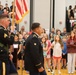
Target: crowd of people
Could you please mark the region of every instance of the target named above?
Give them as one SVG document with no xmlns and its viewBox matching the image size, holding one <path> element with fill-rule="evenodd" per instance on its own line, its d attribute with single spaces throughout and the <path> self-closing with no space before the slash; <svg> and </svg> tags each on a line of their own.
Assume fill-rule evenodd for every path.
<svg viewBox="0 0 76 75">
<path fill-rule="evenodd" d="M 49 73 L 50 72 L 54 74 L 55 72 L 56 67 L 58 69 L 58 73 L 61 74 L 61 71 L 59 70 L 64 69 L 68 69 L 68 73 L 75 73 L 76 58 L 76 47 L 75 49 L 76 45 L 76 27 L 74 27 L 72 31 L 69 33 L 66 31 L 66 28 L 63 28 L 63 32 L 62 32 L 58 29 L 56 29 L 56 32 L 54 28 L 52 28 L 50 33 L 48 34 L 50 35 L 46 34 L 46 33 L 45 29 L 42 29 L 42 33 L 40 37 L 39 38 L 41 39 L 41 43 L 43 47 L 43 51 L 44 61 L 44 66 L 46 70 L 47 68 Z M 25 32 L 26 37 L 25 35 L 26 40 L 25 38 L 25 44 L 27 40 L 27 36 L 28 38 L 32 33 L 32 31 L 30 35 L 29 31 L 27 34 L 25 31 L 23 26 L 21 30 L 23 37 Z M 32 45 L 32 49 L 30 50 L 34 49 Z M 24 46 L 26 47 L 26 43 Z M 31 42 L 33 43 L 32 40 Z"/>
<path fill-rule="evenodd" d="M 56 67 L 58 69 L 58 73 L 61 74 L 61 71 L 59 70 L 63 69 L 67 69 L 68 71 L 68 73 L 75 73 L 76 59 L 76 27 L 74 27 L 72 31 L 69 33 L 66 32 L 66 28 L 63 29 L 63 32 L 62 32 L 58 29 L 57 28 L 56 32 L 54 28 L 52 28 L 50 33 L 48 34 L 50 35 L 46 34 L 46 33 L 45 29 L 42 29 L 42 33 L 40 37 L 39 38 L 41 39 L 41 43 L 43 48 L 44 64 L 45 69 L 49 70 L 47 71 L 53 73 L 54 75 Z M 33 31 L 29 32 L 25 32 L 25 30 L 23 26 L 22 26 L 21 30 L 15 34 L 14 35 L 14 41 L 13 45 L 14 49 L 12 53 L 13 55 L 13 61 L 17 69 L 20 69 L 20 60 L 23 60 L 23 70 L 26 66 L 26 64 L 24 65 L 25 58 L 24 60 L 24 54 L 26 54 L 28 53 L 25 53 L 26 47 L 27 38 L 33 33 Z M 34 50 L 32 50 L 33 48 L 34 49 L 32 45 L 31 49 L 32 48 L 31 50 L 33 51 L 34 54 Z M 29 46 L 28 50 L 30 48 L 30 44 Z M 36 45 L 36 42 L 33 44 Z M 31 42 L 33 43 L 32 39 Z M 36 58 L 35 60 L 37 60 Z M 31 58 L 32 60 L 32 57 Z"/>
<path fill-rule="evenodd" d="M 11 21 L 9 26 L 8 29 L 9 30 L 12 32 L 14 31 L 14 33 L 15 33 L 17 29 L 17 25 L 15 17 L 16 13 L 15 10 L 16 12 L 16 7 L 14 6 L 14 2 L 12 0 L 11 5 L 12 6 L 8 6 L 8 3 L 5 3 L 5 7 L 4 4 L 3 6 L 0 0 L 0 11 L 2 11 L 4 15 L 8 15 L 10 19 L 10 21 Z M 14 19 L 13 20 L 13 18 L 14 18 Z M 13 26 L 13 24 L 14 24 L 14 25 Z"/>
<path fill-rule="evenodd" d="M 76 4 L 73 9 L 72 5 L 71 4 L 67 10 L 66 15 L 67 13 L 67 20 L 69 20 L 70 25 L 68 27 L 70 26 L 72 28 L 69 30 L 73 29 L 74 26 L 76 26 Z"/>
<path fill-rule="evenodd" d="M 61 73 L 60 70 L 61 69 L 66 69 L 67 68 L 68 69 L 68 73 L 74 73 L 75 72 L 76 58 L 76 48 L 75 50 L 76 46 L 76 43 L 75 45 L 76 41 L 75 42 L 76 39 L 76 28 L 74 27 L 72 31 L 69 33 L 66 32 L 66 28 L 63 29 L 63 32 L 61 32 L 61 31 L 57 29 L 55 33 L 55 29 L 53 27 L 49 35 L 49 39 L 47 39 L 48 34 L 47 36 L 46 32 L 42 38 L 43 46 L 44 57 L 47 63 L 48 64 L 50 65 L 50 61 L 52 66 L 53 66 L 53 70 L 52 73 L 56 73 L 55 72 L 56 67 L 58 70 L 59 75 Z M 49 67 L 48 65 L 46 66 L 47 68 L 48 66 L 48 71 L 52 71 L 49 69 Z M 49 41 L 48 40 L 50 40 L 50 44 Z M 50 49 L 49 47 L 50 45 Z M 48 60 L 49 58 L 49 62 Z"/>
<path fill-rule="evenodd" d="M 13 56 L 9 59 L 14 63 L 15 68 L 19 70 L 20 68 L 20 60 L 24 61 L 22 63 L 22 67 L 23 71 L 24 69 L 28 71 L 29 71 L 30 75 L 47 75 L 45 71 L 45 69 L 46 69 L 53 74 L 55 74 L 55 69 L 57 69 L 59 74 L 61 74 L 61 69 L 67 69 L 68 71 L 68 73 L 75 73 L 76 65 L 76 27 L 74 26 L 69 34 L 66 30 L 66 28 L 63 28 L 63 29 L 62 33 L 61 30 L 53 28 L 52 28 L 50 33 L 48 34 L 50 35 L 48 35 L 43 27 L 42 29 L 40 23 L 33 23 L 31 28 L 32 30 L 31 32 L 27 32 L 26 33 L 25 28 L 26 27 L 22 26 L 20 31 L 17 31 L 15 32 L 9 29 L 7 33 L 5 33 L 5 31 L 10 22 L 8 18 L 6 20 L 6 16 L 2 16 L 6 14 L 7 16 L 11 11 L 12 13 L 13 3 L 12 4 L 12 5 L 9 9 L 8 4 L 4 4 L 7 6 L 5 7 L 3 7 L 0 1 L 0 10 L 3 11 L 3 15 L 0 16 L 0 31 L 1 29 L 0 33 L 1 33 L 0 39 L 2 38 L 2 40 L 0 40 L 0 42 L 5 45 L 9 44 L 10 45 L 12 46 L 9 46 L 9 54 L 10 52 Z M 76 11 L 76 5 L 73 11 L 72 8 L 72 6 L 69 6 L 70 11 L 70 17 L 68 12 L 68 15 L 70 19 L 73 19 L 71 18 L 76 19 L 75 13 Z M 10 40 L 6 40 L 9 39 L 10 39 L 11 37 L 12 41 L 11 43 Z M 4 30 L 4 32 L 2 35 L 2 30 Z M 1 44 L 0 47 L 2 49 L 3 48 Z M 0 61 L 4 62 L 1 58 Z M 7 21 L 5 20 L 9 21 L 8 23 L 4 21 Z M 2 53 L 3 55 L 2 51 L 0 51 Z M 8 75 L 8 74 L 9 73 L 5 74 Z M 1 64 L 0 65 L 2 68 Z M 0 13 L 1 15 L 1 11 Z M 74 11 L 74 15 L 73 13 Z M 8 36 L 8 38 L 6 37 Z M 5 48 L 3 49 L 5 50 Z M 5 53 L 5 51 L 3 52 Z M 1 72 L 1 68 L 0 70 Z M 7 34 L 8 32 L 8 35 Z"/>
</svg>

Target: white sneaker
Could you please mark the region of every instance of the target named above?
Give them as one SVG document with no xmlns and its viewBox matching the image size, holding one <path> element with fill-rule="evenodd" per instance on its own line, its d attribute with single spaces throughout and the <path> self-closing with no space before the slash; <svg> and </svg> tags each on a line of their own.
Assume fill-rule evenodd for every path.
<svg viewBox="0 0 76 75">
<path fill-rule="evenodd" d="M 71 74 L 71 72 L 68 72 L 68 74 Z"/>
<path fill-rule="evenodd" d="M 70 72 L 73 74 L 75 72 Z"/>
<path fill-rule="evenodd" d="M 58 74 L 61 74 L 60 70 L 59 72 L 58 70 Z"/>
<path fill-rule="evenodd" d="M 48 73 L 49 72 L 52 70 L 48 69 Z"/>
<path fill-rule="evenodd" d="M 50 73 L 55 74 L 55 72 L 53 71 Z"/>
</svg>

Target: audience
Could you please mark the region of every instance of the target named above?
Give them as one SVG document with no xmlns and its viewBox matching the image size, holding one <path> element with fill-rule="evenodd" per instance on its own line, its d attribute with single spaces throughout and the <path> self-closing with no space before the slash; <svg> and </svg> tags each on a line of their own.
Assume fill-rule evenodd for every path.
<svg viewBox="0 0 76 75">
<path fill-rule="evenodd" d="M 74 8 L 73 9 L 71 5 L 70 4 L 68 11 L 68 17 L 70 20 L 71 28 L 71 32 L 72 30 L 71 34 L 69 33 L 67 33 L 66 28 L 63 28 L 63 31 L 62 31 L 58 29 L 52 28 L 49 35 L 46 34 L 46 30 L 43 28 L 42 34 L 40 38 L 42 39 L 42 43 L 43 49 L 44 50 L 43 53 L 45 61 L 44 60 L 45 66 L 45 68 L 48 69 L 48 72 L 51 72 L 50 66 L 53 66 L 53 71 L 52 73 L 56 72 L 55 71 L 56 65 L 58 69 L 58 73 L 61 74 L 60 68 L 63 69 L 68 69 L 68 73 L 74 73 L 75 69 L 76 53 L 76 51 L 73 52 L 68 48 L 70 47 L 75 49 L 74 45 L 72 46 L 71 42 L 69 43 L 68 43 L 70 39 L 72 41 L 71 35 L 72 36 L 74 32 L 74 37 L 73 41 L 76 47 L 76 41 L 75 43 L 76 39 L 75 41 L 76 37 L 76 4 Z M 23 45 L 27 44 L 26 43 L 26 41 L 28 37 L 32 32 L 31 30 L 31 32 L 27 32 L 26 33 L 25 28 L 26 27 L 22 26 L 19 32 L 18 29 L 16 32 L 14 31 L 12 26 L 9 26 L 11 27 L 7 30 L 9 30 L 11 34 L 9 35 L 14 34 L 13 37 L 14 35 L 14 44 L 13 42 L 14 49 L 13 49 L 14 51 L 12 52 L 13 56 L 13 61 L 15 65 L 16 68 L 19 69 L 20 69 L 20 59 L 21 61 L 22 59 L 23 63 L 22 67 L 24 70 L 24 62 L 23 60 L 25 59 L 21 57 L 24 57 L 24 49 Z M 5 7 L 1 4 L 1 0 L 0 2 L 0 11 L 3 11 L 5 15 L 6 14 L 10 14 L 8 15 L 11 16 L 10 18 L 12 19 L 12 13 L 13 15 L 12 9 L 13 11 L 13 6 L 14 2 L 12 2 L 12 6 L 11 4 L 10 8 L 6 2 Z M 53 54 L 55 54 L 57 52 L 59 52 L 55 50 L 60 49 L 60 56 L 59 54 L 58 56 L 59 53 L 57 53 L 57 55 L 57 56 Z M 73 56 L 74 54 L 74 58 L 71 58 L 71 54 Z M 70 72 L 70 68 L 72 67 L 72 72 Z M 74 59 L 74 63 L 72 60 L 72 62 L 69 60 Z M 62 63 L 62 67 L 60 67 L 60 63 Z M 69 56 L 67 60 L 67 54 L 68 52 L 68 56 Z M 54 47 L 51 47 L 51 43 L 52 45 Z M 68 66 L 67 68 L 67 64 L 68 62 Z M 15 26 L 14 30 L 16 28 Z M 63 41 L 63 46 L 62 44 Z M 70 52 L 68 51 L 70 50 Z M 22 51 L 22 55 L 21 53 Z M 70 65 L 71 64 L 73 65 Z"/>
</svg>

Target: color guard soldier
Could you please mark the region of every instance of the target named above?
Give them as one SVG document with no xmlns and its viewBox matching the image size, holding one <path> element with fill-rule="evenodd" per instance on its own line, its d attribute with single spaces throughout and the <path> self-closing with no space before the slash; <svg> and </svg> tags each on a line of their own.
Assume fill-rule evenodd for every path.
<svg viewBox="0 0 76 75">
<path fill-rule="evenodd" d="M 25 63 L 25 70 L 29 71 L 30 75 L 47 75 L 44 68 L 44 63 L 43 50 L 39 36 L 40 36 L 42 32 L 42 27 L 41 29 L 40 23 L 33 23 L 32 26 L 32 31 L 33 31 L 31 35 L 27 38 L 25 48 L 25 58 L 24 56 L 25 60 L 24 59 Z"/>
<path fill-rule="evenodd" d="M 10 20 L 9 20 L 8 15 L 4 15 L 2 11 L 0 11 L 0 75 L 10 75 L 10 69 L 12 69 L 13 70 L 13 68 L 11 66 L 10 63 L 11 61 L 10 60 L 12 58 L 12 55 L 11 54 L 9 54 L 9 49 L 8 48 L 9 45 L 12 45 L 13 42 L 13 39 L 12 39 L 8 36 L 8 31 L 7 31 L 7 28 L 10 22 Z M 12 63 L 11 63 L 12 64 Z M 13 65 L 12 66 L 13 66 Z M 15 68 L 14 68 L 15 69 Z M 12 72 L 12 71 L 11 72 Z M 14 74 L 13 74 L 14 75 Z"/>
</svg>

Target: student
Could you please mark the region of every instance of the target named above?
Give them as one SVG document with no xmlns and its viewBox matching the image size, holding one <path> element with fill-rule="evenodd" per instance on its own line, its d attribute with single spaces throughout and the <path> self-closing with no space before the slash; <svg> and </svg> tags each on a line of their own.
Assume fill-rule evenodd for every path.
<svg viewBox="0 0 76 75">
<path fill-rule="evenodd" d="M 46 42 L 47 54 L 46 60 L 47 64 L 48 72 L 52 71 L 50 70 L 51 60 L 51 54 L 50 56 L 51 52 L 51 43 L 49 39 L 48 40 L 48 35 L 46 35 L 45 38 L 46 38 Z"/>
<path fill-rule="evenodd" d="M 69 73 L 74 73 L 75 71 L 75 59 L 76 47 L 76 39 L 75 34 L 72 30 L 71 33 L 70 37 L 67 41 L 67 47 L 68 59 L 67 57 L 68 63 L 68 73 L 71 74 Z"/>
<path fill-rule="evenodd" d="M 58 72 L 60 74 L 61 74 L 60 70 L 61 66 L 60 68 L 60 62 L 62 57 L 62 53 L 63 45 L 62 41 L 59 35 L 56 35 L 55 38 L 54 42 L 52 43 L 53 51 L 53 69 L 52 73 L 54 74 L 55 72 L 55 68 L 57 64 Z"/>
<path fill-rule="evenodd" d="M 47 67 L 46 62 L 47 53 L 46 42 L 46 38 L 44 37 L 43 36 L 41 40 L 42 40 L 43 51 L 44 61 L 44 67 L 46 68 Z"/>
<path fill-rule="evenodd" d="M 67 55 L 67 42 L 66 44 L 67 39 L 66 36 L 63 36 L 63 40 L 62 38 L 64 47 L 62 51 L 62 70 L 63 68 L 66 69 L 66 65 Z"/>
<path fill-rule="evenodd" d="M 19 43 L 19 38 L 18 34 L 15 34 L 14 39 L 13 45 L 14 51 L 12 52 L 13 56 L 13 60 L 14 64 L 17 69 L 20 69 L 20 66 L 18 62 L 17 63 L 18 59 L 20 59 L 20 55 L 19 54 L 21 50 L 21 46 L 22 46 L 20 42 Z"/>
</svg>

